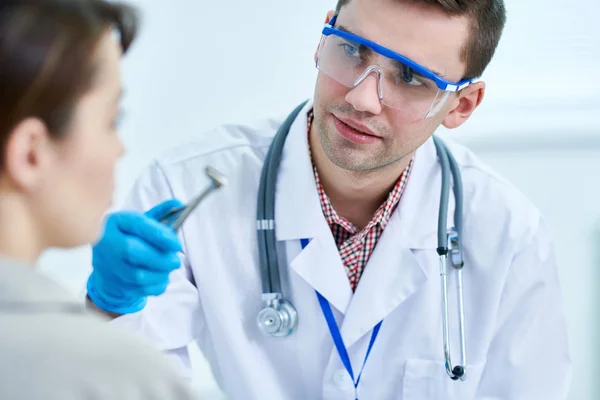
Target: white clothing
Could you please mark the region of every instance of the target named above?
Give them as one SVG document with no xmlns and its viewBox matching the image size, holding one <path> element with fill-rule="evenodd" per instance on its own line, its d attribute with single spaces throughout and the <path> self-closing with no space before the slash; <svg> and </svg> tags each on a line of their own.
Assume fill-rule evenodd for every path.
<svg viewBox="0 0 600 400">
<path fill-rule="evenodd" d="M 442 343 L 441 295 L 436 235 L 440 192 L 440 168 L 431 138 L 417 151 L 406 189 L 366 266 L 356 292 L 352 292 L 335 243 L 321 209 L 308 151 L 306 111 L 312 106 L 310 101 L 292 126 L 285 146 L 277 180 L 275 216 L 284 294 L 298 309 L 299 323 L 297 331 L 287 338 L 265 337 L 256 325 L 256 317 L 263 304 L 256 230 L 256 201 L 263 161 L 274 134 L 283 120 L 268 120 L 256 126 L 225 125 L 165 154 L 153 163 L 137 181 L 125 208 L 145 210 L 171 197 L 186 202 L 206 187 L 205 166 L 210 165 L 227 175 L 230 184 L 210 196 L 184 224 L 181 236 L 186 256 L 183 268 L 174 272 L 166 294 L 151 298 L 143 311 L 115 319 L 113 324 L 138 332 L 161 349 L 179 355 L 187 366 L 185 347 L 196 339 L 221 387 L 230 399 L 259 400 L 354 399 L 354 387 L 340 360 L 318 303 L 315 288 L 331 302 L 355 371 L 361 367 L 373 327 L 383 318 L 382 327 L 364 370 L 359 387 L 360 399 L 445 400 L 565 400 L 571 379 L 571 361 L 564 310 L 551 238 L 538 210 L 521 193 L 499 177 L 464 147 L 446 140 L 461 169 L 464 190 L 463 248 L 468 380 L 464 382 L 450 380 L 445 371 Z M 450 328 L 453 354 L 458 357 L 455 272 L 449 274 Z M 451 194 L 448 227 L 452 226 L 454 200 Z M 301 251 L 301 238 L 312 239 L 309 245 Z"/>
</svg>

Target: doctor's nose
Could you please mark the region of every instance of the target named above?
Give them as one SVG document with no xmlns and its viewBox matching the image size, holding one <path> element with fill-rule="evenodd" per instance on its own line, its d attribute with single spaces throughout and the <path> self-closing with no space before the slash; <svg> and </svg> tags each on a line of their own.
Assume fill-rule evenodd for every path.
<svg viewBox="0 0 600 400">
<path fill-rule="evenodd" d="M 373 72 L 367 76 L 356 86 L 347 93 L 345 100 L 353 106 L 356 111 L 363 112 L 367 112 L 376 115 L 380 114 L 383 108 L 379 96 L 379 78 L 377 72 Z"/>
</svg>

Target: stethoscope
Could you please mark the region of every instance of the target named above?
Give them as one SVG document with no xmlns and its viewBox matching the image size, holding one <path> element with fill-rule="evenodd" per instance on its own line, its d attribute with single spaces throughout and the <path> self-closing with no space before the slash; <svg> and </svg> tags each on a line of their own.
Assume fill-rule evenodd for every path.
<svg viewBox="0 0 600 400">
<path fill-rule="evenodd" d="M 462 184 L 460 172 L 457 163 L 448 148 L 437 136 L 433 137 L 442 172 L 441 195 L 438 217 L 438 246 L 436 250 L 439 255 L 442 297 L 443 343 L 446 373 L 454 380 L 465 380 L 466 352 L 464 321 L 463 279 L 463 263 L 460 239 L 462 232 Z M 267 335 L 284 338 L 294 332 L 298 323 L 298 316 L 295 307 L 283 296 L 277 256 L 275 229 L 275 186 L 278 169 L 285 141 L 291 126 L 306 103 L 298 106 L 287 118 L 278 130 L 269 149 L 262 169 L 259 189 L 257 209 L 257 231 L 263 293 L 262 298 L 265 304 L 258 314 L 257 321 L 260 330 Z M 457 274 L 458 308 L 460 348 L 460 364 L 453 366 L 451 360 L 449 329 L 448 305 L 447 270 L 448 256 Z M 447 218 L 451 180 L 455 199 L 454 228 L 447 230 Z"/>
</svg>

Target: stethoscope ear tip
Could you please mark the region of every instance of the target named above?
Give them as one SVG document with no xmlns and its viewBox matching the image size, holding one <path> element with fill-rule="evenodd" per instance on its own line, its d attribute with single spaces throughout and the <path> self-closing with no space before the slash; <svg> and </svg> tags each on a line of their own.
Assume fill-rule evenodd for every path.
<svg viewBox="0 0 600 400">
<path fill-rule="evenodd" d="M 457 365 L 452 370 L 452 374 L 454 375 L 450 378 L 453 380 L 457 380 L 463 377 L 465 372 L 465 368 L 463 366 Z"/>
</svg>

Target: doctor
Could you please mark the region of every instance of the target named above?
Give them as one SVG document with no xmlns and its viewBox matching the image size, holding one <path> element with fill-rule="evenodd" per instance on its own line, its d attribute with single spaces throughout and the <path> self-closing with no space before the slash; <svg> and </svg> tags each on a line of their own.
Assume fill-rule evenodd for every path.
<svg viewBox="0 0 600 400">
<path fill-rule="evenodd" d="M 315 58 L 319 72 L 314 98 L 303 107 L 288 133 L 276 179 L 275 227 L 282 291 L 297 311 L 297 328 L 284 337 L 266 335 L 257 325 L 257 315 L 264 305 L 257 237 L 256 208 L 263 161 L 281 121 L 268 120 L 256 126 L 226 126 L 160 156 L 137 180 L 125 209 L 109 216 L 103 238 L 93 248 L 93 270 L 88 283 L 88 303 L 114 317 L 112 324 L 138 333 L 189 366 L 186 346 L 196 339 L 227 398 L 291 400 L 319 399 L 494 400 L 566 399 L 572 371 L 563 304 L 551 239 L 540 212 L 521 194 L 462 146 L 447 143 L 462 173 L 463 197 L 462 239 L 464 263 L 465 376 L 451 380 L 445 367 L 437 230 L 440 201 L 441 171 L 432 136 L 439 124 L 455 129 L 466 121 L 484 98 L 485 84 L 470 80 L 480 76 L 492 57 L 506 20 L 503 0 L 468 1 L 442 0 L 345 0 L 330 13 Z M 229 185 L 212 194 L 186 221 L 180 235 L 158 223 L 157 218 L 180 201 L 187 202 L 207 185 L 204 170 L 209 164 L 229 177 Z M 450 349 L 455 360 L 460 360 L 456 290 L 448 290 Z M 455 198 L 450 194 L 448 226 L 453 226 Z M 447 287 L 455 289 L 457 274 L 450 270 Z"/>
</svg>

